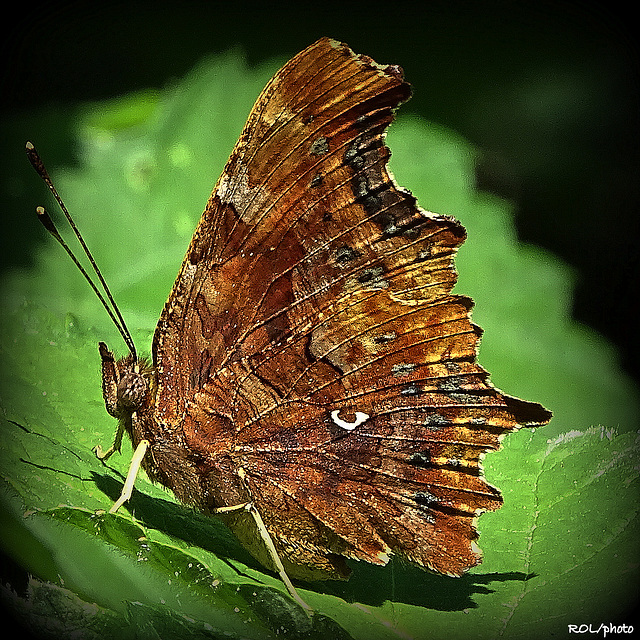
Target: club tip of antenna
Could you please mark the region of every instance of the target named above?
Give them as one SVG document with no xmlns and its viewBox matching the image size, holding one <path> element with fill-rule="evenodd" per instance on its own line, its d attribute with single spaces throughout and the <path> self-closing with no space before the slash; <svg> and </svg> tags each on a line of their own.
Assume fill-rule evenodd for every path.
<svg viewBox="0 0 640 640">
<path fill-rule="evenodd" d="M 54 223 L 44 207 L 40 206 L 36 207 L 37 218 L 49 233 L 51 233 L 60 243 L 61 238 Z"/>
<path fill-rule="evenodd" d="M 43 179 L 47 180 L 46 175 L 46 171 L 39 156 L 39 155 L 34 146 L 30 141 L 27 141 L 25 145 L 25 150 L 28 158 L 30 162 L 34 168 Z"/>
</svg>

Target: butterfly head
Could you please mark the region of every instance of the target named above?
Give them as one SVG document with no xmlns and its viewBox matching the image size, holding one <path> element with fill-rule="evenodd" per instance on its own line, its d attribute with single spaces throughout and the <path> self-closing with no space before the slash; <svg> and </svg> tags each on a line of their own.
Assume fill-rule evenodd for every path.
<svg viewBox="0 0 640 640">
<path fill-rule="evenodd" d="M 153 368 L 147 360 L 138 358 L 134 355 L 130 354 L 116 361 L 113 354 L 107 347 L 105 343 L 99 342 L 99 349 L 102 362 L 102 379 L 103 395 L 107 411 L 115 417 L 120 418 L 129 416 L 146 405 L 152 396 L 155 389 L 155 373 Z"/>
</svg>

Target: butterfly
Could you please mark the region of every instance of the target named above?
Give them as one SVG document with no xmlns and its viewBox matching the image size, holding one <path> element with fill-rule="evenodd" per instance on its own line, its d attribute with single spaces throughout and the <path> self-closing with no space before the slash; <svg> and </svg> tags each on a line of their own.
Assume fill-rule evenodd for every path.
<svg viewBox="0 0 640 640">
<path fill-rule="evenodd" d="M 259 97 L 204 210 L 156 328 L 150 361 L 139 358 L 117 311 L 131 354 L 119 360 L 100 342 L 104 395 L 107 411 L 120 420 L 114 445 L 101 458 L 118 449 L 125 433 L 136 448 L 130 476 L 118 506 L 128 498 L 138 465 L 186 504 L 222 517 L 249 551 L 268 567 L 277 570 L 298 602 L 302 603 L 288 576 L 307 580 L 349 577 L 348 558 L 384 565 L 394 553 L 422 567 L 456 577 L 481 561 L 476 528 L 478 514 L 501 507 L 501 494 L 482 477 L 481 457 L 499 448 L 502 435 L 521 426 L 545 425 L 552 415 L 540 405 L 505 395 L 491 384 L 487 372 L 475 362 L 480 329 L 470 321 L 471 299 L 451 293 L 456 280 L 454 257 L 466 234 L 456 219 L 422 210 L 411 193 L 395 184 L 386 169 L 390 153 L 383 140 L 396 108 L 412 94 L 399 66 L 379 64 L 334 40 L 322 38 L 289 61 L 269 82 Z"/>
</svg>

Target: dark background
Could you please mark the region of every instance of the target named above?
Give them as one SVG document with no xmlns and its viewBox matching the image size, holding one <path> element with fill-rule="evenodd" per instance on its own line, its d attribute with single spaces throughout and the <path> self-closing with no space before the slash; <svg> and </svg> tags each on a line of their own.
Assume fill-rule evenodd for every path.
<svg viewBox="0 0 640 640">
<path fill-rule="evenodd" d="M 37 135 L 51 166 L 74 162 L 70 121 L 65 128 L 65 106 L 79 101 L 109 98 L 140 88 L 159 87 L 188 71 L 203 55 L 241 46 L 251 65 L 279 55 L 284 60 L 325 34 L 347 42 L 356 52 L 370 55 L 379 62 L 400 64 L 417 91 L 402 113 L 414 112 L 458 131 L 481 149 L 478 186 L 515 200 L 519 238 L 552 250 L 575 268 L 577 281 L 573 303 L 574 317 L 599 331 L 619 347 L 625 370 L 638 377 L 638 330 L 631 308 L 638 289 L 638 166 L 639 99 L 635 9 L 612 2 L 468 2 L 435 0 L 422 2 L 340 3 L 155 2 L 55 3 L 12 5 L 2 27 L 1 179 L 5 213 L 31 209 L 35 180 L 22 177 L 30 170 L 22 155 L 25 138 Z M 20 221 L 3 219 L 2 266 L 29 266 L 33 247 L 42 237 L 28 237 Z M 55 127 L 44 118 L 38 132 L 21 131 L 20 119 L 45 106 Z"/>
</svg>

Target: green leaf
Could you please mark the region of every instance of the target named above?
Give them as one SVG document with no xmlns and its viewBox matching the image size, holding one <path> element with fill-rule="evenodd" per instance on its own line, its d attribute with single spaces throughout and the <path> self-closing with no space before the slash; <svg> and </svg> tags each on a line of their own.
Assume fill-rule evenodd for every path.
<svg viewBox="0 0 640 640">
<path fill-rule="evenodd" d="M 525 634 L 528 626 L 535 620 L 537 632 L 543 637 L 550 635 L 557 629 L 556 621 L 571 615 L 574 622 L 606 623 L 619 616 L 622 602 L 632 605 L 637 593 L 637 569 L 640 558 L 638 547 L 638 505 L 636 499 L 638 488 L 638 436 L 631 432 L 617 437 L 614 432 L 598 426 L 583 431 L 573 431 L 551 440 L 540 457 L 541 466 L 535 486 L 534 524 L 529 529 L 526 559 L 529 570 L 536 575 L 521 585 L 521 589 L 507 605 L 504 627 L 516 635 Z M 558 479 L 564 479 L 561 491 L 557 486 Z"/>
<path fill-rule="evenodd" d="M 9 603 L 13 612 L 19 623 L 37 637 L 43 635 L 45 630 L 52 637 L 69 638 L 74 636 L 94 640 L 106 637 L 117 637 L 123 640 L 132 640 L 136 636 L 122 625 L 122 617 L 94 603 L 84 602 L 72 592 L 56 585 L 45 583 L 35 579 L 31 579 L 28 586 L 29 600 L 17 597 L 9 592 L 4 594 L 4 601 Z"/>
<path fill-rule="evenodd" d="M 280 580 L 262 570 L 221 523 L 177 504 L 172 495 L 140 476 L 133 496 L 120 515 L 104 514 L 120 492 L 132 450 L 128 445 L 104 465 L 90 451 L 97 444 L 110 445 L 116 428 L 101 399 L 98 339 L 122 351 L 120 339 L 89 288 L 52 240 L 36 252 L 33 268 L 8 274 L 2 286 L 4 317 L 0 335 L 2 420 L 0 545 L 33 576 L 27 596 L 8 595 L 14 609 L 35 628 L 46 619 L 55 620 L 58 638 L 70 637 L 82 628 L 88 637 L 270 637 L 391 639 L 396 638 L 468 638 L 512 638 L 566 634 L 567 624 L 606 622 L 624 615 L 632 601 L 637 575 L 637 453 L 638 392 L 619 370 L 614 350 L 592 332 L 568 319 L 572 282 L 570 270 L 551 255 L 516 242 L 509 203 L 474 189 L 475 150 L 455 133 L 402 114 L 387 136 L 397 183 L 411 189 L 423 207 L 460 218 L 470 235 L 456 260 L 460 274 L 457 290 L 475 298 L 474 320 L 485 329 L 479 360 L 505 392 L 543 403 L 555 412 L 552 424 L 534 431 L 523 430 L 506 438 L 503 451 L 485 458 L 486 476 L 504 492 L 504 507 L 478 520 L 485 563 L 459 580 L 433 575 L 395 560 L 384 569 L 354 562 L 351 581 L 301 584 L 302 595 L 318 613 L 310 620 L 290 599 Z M 112 288 L 140 350 L 149 349 L 152 332 L 200 214 L 255 99 L 277 64 L 249 71 L 236 53 L 207 60 L 170 88 L 79 107 L 70 116 L 77 125 L 78 165 L 48 168 Z"/>
</svg>

